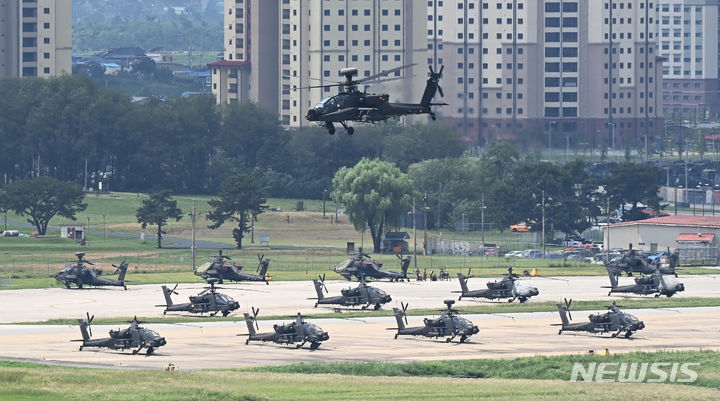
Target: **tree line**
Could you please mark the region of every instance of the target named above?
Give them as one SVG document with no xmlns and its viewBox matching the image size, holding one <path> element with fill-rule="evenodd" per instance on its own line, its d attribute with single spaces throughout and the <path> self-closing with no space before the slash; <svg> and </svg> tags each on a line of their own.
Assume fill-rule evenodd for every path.
<svg viewBox="0 0 720 401">
<path fill-rule="evenodd" d="M 320 198 L 323 190 L 330 190 L 333 174 L 341 167 L 354 165 L 364 157 L 388 160 L 405 169 L 411 164 L 430 158 L 455 157 L 462 154 L 466 146 L 452 129 L 441 125 L 404 127 L 393 123 L 362 127 L 355 136 L 339 135 L 330 137 L 323 129 L 284 130 L 277 116 L 252 103 L 217 106 L 213 97 L 202 95 L 161 99 L 152 97 L 136 102 L 118 90 L 99 86 L 84 76 L 66 76 L 52 79 L 0 79 L 0 90 L 4 95 L 0 100 L 0 175 L 3 183 L 40 176 L 47 176 L 95 189 L 101 181 L 104 189 L 120 191 L 155 192 L 168 189 L 174 193 L 217 194 L 220 183 L 227 177 L 248 171 L 256 178 L 267 196 L 278 197 Z"/>
</svg>

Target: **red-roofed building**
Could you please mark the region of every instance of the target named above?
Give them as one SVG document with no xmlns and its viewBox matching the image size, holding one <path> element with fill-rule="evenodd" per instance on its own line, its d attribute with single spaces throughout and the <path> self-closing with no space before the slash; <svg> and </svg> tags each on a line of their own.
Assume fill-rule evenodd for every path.
<svg viewBox="0 0 720 401">
<path fill-rule="evenodd" d="M 611 248 L 620 248 L 627 249 L 630 243 L 634 249 L 651 252 L 665 250 L 666 248 L 675 249 L 679 247 L 688 245 L 710 247 L 718 247 L 718 235 L 720 235 L 720 216 L 698 216 L 672 215 L 643 220 L 617 223 L 604 228 L 605 242 Z"/>
</svg>

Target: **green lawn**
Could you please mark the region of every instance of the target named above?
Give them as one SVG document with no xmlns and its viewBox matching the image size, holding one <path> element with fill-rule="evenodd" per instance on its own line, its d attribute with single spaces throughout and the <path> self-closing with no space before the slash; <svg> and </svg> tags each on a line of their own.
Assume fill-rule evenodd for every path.
<svg viewBox="0 0 720 401">
<path fill-rule="evenodd" d="M 395 364 L 297 365 L 240 370 L 162 371 L 161 365 L 155 370 L 123 370 L 72 368 L 13 362 L 0 362 L 0 399 L 23 401 L 116 400 L 190 401 L 198 400 L 449 400 L 490 399 L 497 400 L 623 400 L 717 400 L 720 367 L 716 353 L 707 352 L 690 353 L 655 353 L 614 355 L 610 357 L 571 356 L 506 360 L 473 360 Z M 568 379 L 573 361 L 584 362 L 677 362 L 693 361 L 702 364 L 696 368 L 699 377 L 696 385 L 632 383 L 570 383 Z M 313 374 L 289 373 L 297 371 L 311 372 Z"/>
<path fill-rule="evenodd" d="M 563 301 L 558 300 L 554 302 L 528 302 L 523 304 L 511 303 L 484 304 L 453 306 L 460 314 L 498 314 L 544 312 L 557 311 L 556 304 Z M 623 310 L 642 309 L 652 309 L 698 307 L 720 307 L 720 298 L 706 298 L 694 297 L 692 298 L 670 298 L 626 299 L 622 301 Z M 360 318 L 393 316 L 392 309 L 376 310 L 364 310 L 344 311 L 341 315 L 331 312 L 322 312 L 304 315 L 308 318 L 318 319 L 323 318 Z M 164 323 L 168 324 L 194 322 L 219 321 L 219 317 L 205 317 L 201 316 L 193 317 L 164 315 L 156 317 L 138 317 L 143 321 L 149 323 Z M 573 300 L 572 311 L 604 311 L 610 301 L 604 300 L 591 301 Z M 76 325 L 76 319 L 52 319 L 54 320 L 16 323 L 24 325 Z M 110 325 L 125 322 L 133 318 L 129 317 L 99 318 L 94 320 L 94 324 L 106 324 Z M 417 308 L 406 311 L 409 316 L 419 316 L 436 315 L 438 310 Z M 257 320 L 276 320 L 285 318 L 287 316 L 259 315 Z M 244 321 L 244 317 L 237 315 L 232 315 L 226 318 L 222 318 L 223 321 Z"/>
</svg>

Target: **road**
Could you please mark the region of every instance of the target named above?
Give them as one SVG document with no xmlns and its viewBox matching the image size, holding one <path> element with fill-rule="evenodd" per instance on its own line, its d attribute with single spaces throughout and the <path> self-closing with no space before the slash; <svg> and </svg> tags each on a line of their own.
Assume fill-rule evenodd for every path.
<svg viewBox="0 0 720 401">
<path fill-rule="evenodd" d="M 380 361 L 400 362 L 476 358 L 512 358 L 524 356 L 580 353 L 607 348 L 613 353 L 641 350 L 688 349 L 717 349 L 720 345 L 720 307 L 631 310 L 632 314 L 645 322 L 647 328 L 633 335 L 632 340 L 580 333 L 568 333 L 558 336 L 556 324 L 560 322 L 557 312 L 487 314 L 466 316 L 480 327 L 480 333 L 465 344 L 446 344 L 443 339 L 405 338 L 393 339 L 395 321 L 393 317 L 316 319 L 315 323 L 330 333 L 330 340 L 315 351 L 271 344 L 243 344 L 247 328 L 243 321 L 227 321 L 146 325 L 167 338 L 168 344 L 151 357 L 124 352 L 90 349 L 78 352 L 78 343 L 69 341 L 81 338 L 77 325 L 19 325 L 6 323 L 64 318 L 78 318 L 89 312 L 99 318 L 124 316 L 161 316 L 163 308 L 154 307 L 165 302 L 159 285 L 137 285 L 125 291 L 119 288 L 72 290 L 61 288 L 0 291 L 0 304 L 5 306 L 0 315 L 0 358 L 80 366 L 159 369 L 171 362 L 181 369 L 222 368 L 275 364 Z M 291 316 L 299 311 L 305 313 L 331 310 L 327 308 L 313 309 L 314 301 L 306 299 L 315 296 L 312 282 L 306 281 L 223 285 L 222 291 L 237 299 L 242 306 L 235 316 L 253 306 L 259 307 L 262 315 Z M 528 302 L 558 301 L 565 297 L 580 300 L 609 300 L 623 298 L 607 296 L 604 277 L 531 278 L 541 294 Z M 446 282 L 373 283 L 389 292 L 394 299 L 386 309 L 405 301 L 413 308 L 443 308 L 442 299 L 456 299 L 455 290 L 459 289 L 458 280 Z M 677 297 L 716 297 L 719 274 L 698 276 L 680 276 L 687 289 Z M 178 285 L 178 302 L 204 289 L 204 283 Z M 117 329 L 121 325 L 103 326 L 93 325 L 94 338 L 106 336 L 109 329 Z M 326 283 L 331 296 L 342 288 L 357 284 L 335 281 Z M 470 289 L 482 287 L 487 279 L 475 278 L 470 280 Z M 272 325 L 282 321 L 259 321 L 260 330 L 272 330 Z M 585 321 L 588 312 L 574 313 L 575 322 Z M 422 317 L 410 316 L 409 325 L 422 325 Z M 455 304 L 461 306 L 483 301 L 464 300 Z"/>
<path fill-rule="evenodd" d="M 41 289 L 7 290 L 0 291 L 0 305 L 14 305 L 0 313 L 0 323 L 12 323 L 65 318 L 77 318 L 89 313 L 104 317 L 161 316 L 164 309 L 154 306 L 165 303 L 160 285 L 130 285 L 126 291 L 119 287 L 106 287 L 78 289 L 53 288 Z M 317 296 L 311 281 L 278 281 L 266 285 L 262 283 L 249 283 L 223 284 L 220 291 L 232 297 L 240 303 L 242 311 L 249 311 L 252 306 L 260 307 L 264 315 L 293 315 L 298 312 L 309 313 L 333 310 L 328 307 L 314 309 L 314 301 L 309 299 Z M 607 297 L 608 290 L 600 287 L 609 285 L 609 278 L 598 276 L 572 276 L 555 278 L 529 278 L 530 282 L 539 289 L 540 294 L 528 302 L 560 301 L 564 298 L 588 300 L 602 300 L 623 299 L 619 296 Z M 383 289 L 394 299 L 386 308 L 399 305 L 401 301 L 409 304 L 411 308 L 443 308 L 443 299 L 457 299 L 460 288 L 457 278 L 449 281 L 425 282 L 374 282 L 370 285 Z M 674 297 L 719 297 L 720 275 L 690 275 L 679 277 L 687 289 Z M 197 294 L 207 285 L 198 278 L 198 284 L 179 284 L 174 302 L 187 302 L 188 297 Z M 326 281 L 329 296 L 338 295 L 341 289 L 358 284 L 344 281 Z M 483 288 L 489 279 L 471 278 L 468 284 L 470 289 Z M 494 302 L 485 300 L 464 299 L 456 304 L 459 306 Z M 632 278 L 621 277 L 620 285 L 632 283 Z M 128 273 L 128 281 L 133 279 Z"/>
<path fill-rule="evenodd" d="M 180 369 L 223 368 L 301 363 L 363 362 L 370 361 L 398 362 L 482 358 L 511 358 L 536 355 L 581 354 L 606 348 L 612 353 L 645 350 L 714 349 L 720 346 L 720 308 L 682 308 L 658 310 L 632 310 L 633 314 L 645 322 L 646 328 L 628 339 L 582 333 L 566 333 L 557 336 L 558 313 L 526 313 L 503 316 L 487 315 L 467 315 L 481 330 L 465 344 L 447 343 L 442 339 L 404 337 L 394 340 L 395 318 L 369 318 L 363 320 L 324 319 L 313 321 L 330 334 L 330 339 L 316 351 L 266 343 L 244 345 L 244 339 L 247 329 L 243 322 L 217 322 L 188 325 L 147 324 L 169 342 L 150 357 L 123 352 L 92 349 L 78 350 L 78 343 L 70 341 L 81 338 L 77 326 L 40 326 L 0 325 L 0 355 L 5 358 L 78 366 L 161 369 L 171 362 Z M 95 337 L 107 336 L 107 331 L 118 326 L 93 326 Z M 422 325 L 422 317 L 408 317 L 409 325 Z M 270 330 L 274 321 L 260 321 L 260 330 Z M 575 315 L 576 322 L 586 319 L 583 312 Z"/>
</svg>

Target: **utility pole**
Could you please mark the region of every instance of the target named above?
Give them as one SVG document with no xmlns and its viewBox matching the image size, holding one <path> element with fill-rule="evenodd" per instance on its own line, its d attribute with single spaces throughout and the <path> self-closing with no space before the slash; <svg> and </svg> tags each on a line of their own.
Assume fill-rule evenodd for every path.
<svg viewBox="0 0 720 401">
<path fill-rule="evenodd" d="M 605 264 L 607 265 L 609 262 L 610 239 L 610 199 L 608 194 L 607 201 L 607 218 L 606 223 L 607 223 L 606 227 L 607 233 L 607 242 L 605 246 Z"/>
<path fill-rule="evenodd" d="M 485 241 L 484 220 L 484 213 L 486 206 L 485 208 L 484 199 L 484 194 L 483 192 L 481 199 L 481 231 L 482 235 L 481 238 L 483 246 L 484 247 L 485 245 Z"/>
<path fill-rule="evenodd" d="M 423 247 L 424 255 L 427 255 L 427 210 L 428 212 L 427 203 L 427 191 L 426 193 L 425 191 L 423 200 L 424 202 L 423 212 L 424 218 L 424 234 Z"/>
<path fill-rule="evenodd" d="M 88 161 L 86 157 L 85 161 L 84 178 L 84 192 L 87 192 L 87 173 Z"/>
<path fill-rule="evenodd" d="M 191 218 L 192 227 L 191 232 L 191 250 L 192 268 L 195 272 L 196 264 L 196 248 L 195 244 L 196 236 L 195 228 L 196 216 L 196 204 L 194 199 L 192 205 L 192 210 L 190 214 Z"/>
<path fill-rule="evenodd" d="M 102 214 L 103 220 L 104 236 L 104 240 L 107 241 L 107 237 L 106 220 L 106 214 Z"/>
<path fill-rule="evenodd" d="M 417 268 L 417 253 L 416 220 L 416 205 L 415 198 L 413 198 L 412 214 L 413 226 L 413 238 L 414 244 L 413 253 L 414 267 Z"/>
<path fill-rule="evenodd" d="M 542 242 L 543 254 L 543 258 L 546 258 L 546 238 L 545 217 L 545 194 L 543 189 L 542 192 L 541 206 L 542 210 Z"/>
<path fill-rule="evenodd" d="M 326 219 L 326 205 L 325 200 L 327 191 L 325 188 L 323 191 L 323 200 L 322 198 L 323 206 L 323 219 Z"/>
</svg>

